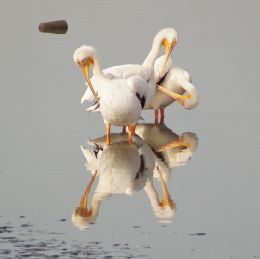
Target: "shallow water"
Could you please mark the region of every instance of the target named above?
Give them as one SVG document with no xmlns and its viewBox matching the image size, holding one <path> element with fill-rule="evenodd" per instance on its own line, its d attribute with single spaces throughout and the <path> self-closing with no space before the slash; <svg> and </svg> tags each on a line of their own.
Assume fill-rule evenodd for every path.
<svg viewBox="0 0 260 259">
<path fill-rule="evenodd" d="M 260 258 L 259 243 L 260 211 L 258 203 L 260 193 L 258 185 L 260 179 L 257 158 L 259 151 L 259 86 L 258 59 L 260 38 L 259 27 L 259 1 L 184 1 L 177 3 L 166 1 L 150 4 L 150 1 L 79 1 L 75 4 L 70 1 L 5 1 L 0 10 L 1 85 L 0 90 L 0 252 L 0 258 L 19 258 L 31 256 L 31 258 L 127 258 Z M 187 111 L 175 104 L 166 109 L 166 124 L 174 139 L 189 131 L 198 143 L 190 161 L 184 154 L 187 148 L 176 148 L 170 158 L 182 157 L 185 162 L 181 167 L 176 158 L 169 173 L 170 179 L 165 176 L 167 187 L 175 206 L 167 220 L 158 218 L 145 190 L 141 188 L 150 178 L 161 200 L 163 191 L 158 178 L 152 176 L 151 170 L 145 174 L 140 173 L 140 190 L 135 191 L 134 179 L 130 177 L 132 189 L 126 189 L 131 195 L 117 193 L 103 199 L 95 224 L 89 224 L 87 229 L 81 230 L 71 220 L 74 209 L 78 207 L 85 189 L 91 178 L 91 174 L 85 167 L 86 160 L 81 151 L 80 146 L 91 148 L 86 142 L 104 136 L 105 128 L 99 115 L 85 112 L 86 105 L 80 105 L 80 99 L 85 89 L 82 76 L 72 59 L 74 49 L 84 43 L 95 46 L 100 54 L 103 67 L 127 63 L 141 63 L 149 50 L 153 37 L 158 30 L 172 25 L 179 31 L 180 40 L 173 53 L 174 62 L 190 72 L 200 94 L 200 104 L 195 110 Z M 66 19 L 69 27 L 66 35 L 43 34 L 38 31 L 38 23 L 57 19 Z M 142 171 L 138 146 L 135 150 L 137 165 L 127 160 L 135 168 L 130 172 Z M 88 207 L 101 179 L 97 175 L 89 196 Z M 152 111 L 146 111 L 143 115 L 146 124 L 153 121 Z M 155 150 L 146 138 L 145 145 Z M 157 139 L 162 139 L 163 133 Z"/>
</svg>

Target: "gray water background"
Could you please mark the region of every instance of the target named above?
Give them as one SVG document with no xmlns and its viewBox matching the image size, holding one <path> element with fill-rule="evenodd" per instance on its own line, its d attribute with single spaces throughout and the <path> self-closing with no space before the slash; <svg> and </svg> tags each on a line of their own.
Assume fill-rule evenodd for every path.
<svg viewBox="0 0 260 259">
<path fill-rule="evenodd" d="M 133 256 L 151 258 L 251 258 L 260 257 L 259 243 L 260 237 L 259 184 L 260 180 L 258 163 L 259 147 L 259 57 L 260 35 L 259 1 L 201 1 L 59 1 L 10 1 L 1 1 L 0 16 L 0 71 L 0 218 L 1 226 L 8 226 L 10 231 L 2 234 L 0 246 L 3 259 L 30 254 L 30 245 L 45 255 L 85 256 L 88 251 L 94 253 L 93 258 L 99 258 L 110 255 L 117 257 Z M 84 106 L 80 105 L 80 99 L 85 89 L 82 76 L 72 59 L 74 49 L 84 43 L 95 46 L 99 53 L 103 67 L 128 63 L 141 63 L 149 51 L 155 33 L 163 27 L 174 27 L 179 33 L 179 42 L 173 53 L 174 63 L 190 72 L 200 94 L 200 103 L 196 110 L 187 111 L 176 105 L 169 107 L 166 112 L 166 125 L 178 134 L 187 131 L 195 132 L 199 138 L 199 148 L 187 165 L 176 170 L 168 186 L 177 205 L 177 212 L 171 224 L 160 224 L 152 213 L 144 192 L 137 193 L 131 199 L 126 196 L 116 196 L 104 202 L 97 223 L 86 231 L 79 231 L 70 220 L 73 209 L 78 206 L 81 195 L 89 178 L 79 146 L 84 145 L 87 139 L 104 135 L 105 129 L 100 116 L 87 113 Z M 70 26 L 66 35 L 41 34 L 37 26 L 41 22 L 65 18 Z M 143 116 L 148 123 L 153 120 L 152 111 L 146 111 Z M 190 235 L 194 233 L 206 233 L 202 236 Z"/>
</svg>

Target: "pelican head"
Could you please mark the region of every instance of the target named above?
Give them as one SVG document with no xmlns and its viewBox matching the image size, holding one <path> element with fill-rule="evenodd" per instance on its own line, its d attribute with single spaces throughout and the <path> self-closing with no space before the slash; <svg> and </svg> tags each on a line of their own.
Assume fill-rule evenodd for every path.
<svg viewBox="0 0 260 259">
<path fill-rule="evenodd" d="M 195 87 L 192 83 L 188 84 L 190 85 L 186 84 L 186 88 L 190 87 L 188 88 L 190 89 L 186 90 L 189 94 L 187 95 L 183 95 L 183 97 L 187 97 L 186 96 L 189 98 L 183 99 L 183 102 L 179 102 L 183 105 L 184 108 L 188 110 L 193 109 L 198 105 L 199 100 L 197 91 Z"/>
<path fill-rule="evenodd" d="M 97 60 L 97 51 L 93 47 L 85 45 L 83 45 L 75 50 L 73 56 L 74 62 L 78 65 L 79 65 L 82 71 L 83 75 L 93 94 L 97 101 L 98 103 L 98 97 L 90 81 L 89 74 L 89 68 L 91 64 L 93 65 L 94 69 L 97 67 L 99 68 L 99 64 Z"/>
<path fill-rule="evenodd" d="M 176 93 L 175 92 L 176 99 L 184 108 L 188 110 L 193 109 L 198 105 L 199 99 L 197 89 L 193 83 L 190 75 L 187 71 L 175 67 L 174 70 L 175 77 L 179 77 L 180 80 L 178 80 L 180 84 L 187 94 L 180 95 Z"/>
<path fill-rule="evenodd" d="M 94 47 L 85 45 L 80 46 L 82 47 L 77 48 L 74 52 L 73 56 L 74 62 L 78 64 L 81 63 L 86 64 L 87 60 L 89 59 L 93 61 L 93 59 L 97 54 L 97 52 Z"/>
<path fill-rule="evenodd" d="M 71 219 L 74 225 L 78 227 L 79 229 L 83 230 L 89 227 L 90 224 L 94 224 L 96 220 L 96 216 L 98 215 L 93 216 L 91 212 L 92 211 L 85 208 L 77 207 L 73 212 Z"/>
<path fill-rule="evenodd" d="M 81 204 L 80 207 L 75 208 L 73 211 L 72 215 L 71 220 L 75 226 L 82 230 L 89 228 L 92 224 L 95 224 L 96 220 L 97 220 L 102 201 L 109 197 L 110 195 L 106 193 L 94 193 L 92 198 L 91 205 L 88 209 L 87 204 L 87 200 L 85 204 Z M 88 197 L 85 198 L 88 199 Z M 84 194 L 83 197 L 84 199 Z"/>
<path fill-rule="evenodd" d="M 154 39 L 154 43 L 158 44 L 158 43 L 165 48 L 165 59 L 161 72 L 162 75 L 164 71 L 170 56 L 173 49 L 176 44 L 177 44 L 178 40 L 178 35 L 176 30 L 172 28 L 166 28 L 161 30 L 157 33 L 157 34 Z"/>
</svg>

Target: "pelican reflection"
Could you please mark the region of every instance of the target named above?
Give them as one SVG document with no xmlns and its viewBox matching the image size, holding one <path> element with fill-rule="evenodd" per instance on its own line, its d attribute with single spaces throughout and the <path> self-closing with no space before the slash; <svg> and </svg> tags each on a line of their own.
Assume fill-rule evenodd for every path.
<svg viewBox="0 0 260 259">
<path fill-rule="evenodd" d="M 91 148 L 86 148 L 80 147 L 86 159 L 85 168 L 89 170 L 92 176 L 85 190 L 81 199 L 80 206 L 74 210 L 72 217 L 73 224 L 81 229 L 88 228 L 90 224 L 95 223 L 98 216 L 99 210 L 103 201 L 115 194 L 125 194 L 131 197 L 134 193 L 144 189 L 149 200 L 154 213 L 161 221 L 170 221 L 174 215 L 176 208 L 175 203 L 172 199 L 166 185 L 165 180 L 161 171 L 162 166 L 158 166 L 158 156 L 154 150 L 143 140 L 138 136 L 134 136 L 132 145 L 128 145 L 128 135 L 122 134 L 111 134 L 111 144 L 107 145 L 105 136 L 87 142 Z M 160 200 L 159 195 L 154 184 L 154 177 L 158 177 L 161 184 L 162 192 L 162 199 Z M 91 199 L 89 197 L 90 191 L 95 180 L 97 183 Z"/>
<path fill-rule="evenodd" d="M 151 148 L 154 152 L 156 156 L 155 163 L 154 178 L 160 178 L 158 171 L 162 174 L 165 181 L 167 181 L 170 179 L 171 173 L 174 169 L 180 166 L 184 166 L 191 158 L 196 151 L 199 142 L 197 137 L 195 133 L 189 132 L 185 132 L 179 135 L 175 133 L 164 124 L 159 124 L 158 126 L 154 126 L 154 124 L 138 124 L 136 128 L 136 134 L 140 136 Z"/>
</svg>

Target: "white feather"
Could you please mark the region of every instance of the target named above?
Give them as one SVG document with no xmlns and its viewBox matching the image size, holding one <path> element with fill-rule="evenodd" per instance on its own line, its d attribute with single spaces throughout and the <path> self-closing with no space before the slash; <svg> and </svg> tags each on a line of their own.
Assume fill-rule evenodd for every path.
<svg viewBox="0 0 260 259">
<path fill-rule="evenodd" d="M 143 95 L 147 98 L 148 90 L 147 82 L 140 76 L 131 76 L 124 78 L 112 77 L 110 72 L 107 78 L 101 69 L 97 53 L 93 47 L 89 46 L 83 46 L 75 50 L 73 57 L 74 57 L 75 62 L 80 62 L 84 63 L 90 57 L 93 61 L 93 72 L 94 74 L 91 81 L 99 98 L 100 110 L 104 120 L 104 122 L 112 125 L 125 126 L 136 124 L 140 117 L 142 109 L 142 106 L 138 97 L 137 94 Z M 93 96 L 88 89 L 80 101 L 83 102 L 86 100 L 94 100 Z M 90 110 L 95 110 L 95 107 L 91 107 Z"/>
<path fill-rule="evenodd" d="M 164 62 L 165 56 L 162 56 L 156 60 L 154 68 L 155 72 L 155 76 L 158 82 L 161 78 L 165 76 L 164 80 L 160 85 L 167 89 L 172 91 L 181 95 L 186 93 L 192 96 L 190 97 L 192 98 L 184 99 L 184 103 L 183 107 L 186 109 L 192 109 L 196 107 L 199 101 L 196 87 L 192 83 L 190 74 L 186 71 L 178 67 L 172 67 L 172 62 L 170 59 L 163 74 L 160 79 L 160 71 L 162 68 Z M 158 90 L 157 91 L 153 98 L 146 108 L 148 109 L 152 109 L 156 110 L 160 108 L 164 108 L 176 101 L 171 97 Z"/>
<path fill-rule="evenodd" d="M 136 64 L 130 64 L 110 67 L 103 70 L 104 75 L 112 79 L 119 78 L 128 78 L 132 76 L 138 76 L 144 79 L 147 83 L 146 105 L 151 101 L 155 93 L 156 89 L 156 81 L 154 73 L 154 64 L 156 59 L 159 55 L 163 40 L 166 39 L 170 42 L 178 41 L 178 36 L 176 31 L 172 28 L 166 28 L 159 31 L 154 38 L 152 47 L 149 53 L 145 59 L 142 65 Z M 94 98 L 89 88 L 88 88 L 82 98 L 81 103 L 88 101 L 93 102 Z M 98 93 L 103 86 L 101 84 L 97 85 L 95 77 L 95 75 L 90 79 L 93 85 Z"/>
<path fill-rule="evenodd" d="M 159 178 L 157 167 L 158 167 L 163 176 L 164 180 L 170 180 L 171 170 L 177 167 L 185 165 L 189 159 L 193 156 L 198 146 L 198 139 L 195 133 L 187 132 L 184 133 L 179 136 L 167 128 L 165 124 L 160 124 L 157 128 L 152 124 L 138 124 L 136 128 L 136 133 L 155 151 L 168 144 L 181 139 L 190 146 L 186 149 L 176 148 L 170 148 L 160 152 L 160 156 L 156 158 L 156 165 L 154 173 L 154 177 Z M 162 161 L 161 156 L 163 159 Z"/>
</svg>

